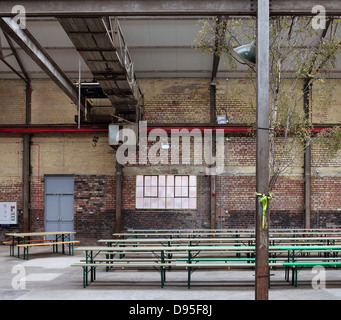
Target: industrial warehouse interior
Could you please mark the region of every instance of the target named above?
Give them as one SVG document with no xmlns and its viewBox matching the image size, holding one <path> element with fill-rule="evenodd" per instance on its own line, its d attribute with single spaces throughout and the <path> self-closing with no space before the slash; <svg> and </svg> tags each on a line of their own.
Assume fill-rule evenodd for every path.
<svg viewBox="0 0 341 320">
<path fill-rule="evenodd" d="M 307 1 L 253 0 L 173 0 L 64 1 L 22 0 L 0 2 L 0 300 L 130 300 L 123 312 L 127 317 L 147 315 L 161 317 L 181 315 L 218 316 L 212 300 L 341 300 L 340 252 L 341 248 L 341 5 L 338 0 Z M 183 305 L 158 305 L 156 300 L 200 300 L 201 304 Z M 153 300 L 148 309 L 142 300 Z"/>
</svg>

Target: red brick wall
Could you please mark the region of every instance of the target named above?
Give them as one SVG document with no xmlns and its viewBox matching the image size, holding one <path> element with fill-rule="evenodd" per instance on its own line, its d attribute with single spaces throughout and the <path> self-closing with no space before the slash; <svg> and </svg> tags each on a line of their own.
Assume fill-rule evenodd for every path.
<svg viewBox="0 0 341 320">
<path fill-rule="evenodd" d="M 75 178 L 75 183 L 74 206 L 75 210 L 74 215 L 74 228 L 77 233 L 77 240 L 79 240 L 83 243 L 96 243 L 99 238 L 111 238 L 115 230 L 115 180 L 113 176 L 97 175 L 77 175 Z"/>
</svg>

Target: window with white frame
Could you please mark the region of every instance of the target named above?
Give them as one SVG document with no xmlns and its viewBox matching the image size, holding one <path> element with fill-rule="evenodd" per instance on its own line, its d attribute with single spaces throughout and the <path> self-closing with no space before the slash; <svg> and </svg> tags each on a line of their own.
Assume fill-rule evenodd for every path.
<svg viewBox="0 0 341 320">
<path fill-rule="evenodd" d="M 138 175 L 136 178 L 136 209 L 196 209 L 197 205 L 197 181 L 196 176 L 182 175 Z"/>
</svg>

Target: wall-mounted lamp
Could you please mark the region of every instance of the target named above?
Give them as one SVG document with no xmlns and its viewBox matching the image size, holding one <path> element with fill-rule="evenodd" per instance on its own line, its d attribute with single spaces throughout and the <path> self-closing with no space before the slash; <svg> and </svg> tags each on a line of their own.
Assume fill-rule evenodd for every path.
<svg viewBox="0 0 341 320">
<path fill-rule="evenodd" d="M 249 44 L 240 46 L 234 49 L 234 52 L 240 57 L 247 63 L 254 65 L 256 64 L 256 45 L 255 47 L 256 42 L 256 38 Z"/>
</svg>

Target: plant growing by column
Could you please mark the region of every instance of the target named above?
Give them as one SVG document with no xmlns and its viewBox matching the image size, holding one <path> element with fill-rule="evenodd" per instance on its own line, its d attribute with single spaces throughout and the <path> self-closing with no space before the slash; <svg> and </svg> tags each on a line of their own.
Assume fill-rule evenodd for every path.
<svg viewBox="0 0 341 320">
<path fill-rule="evenodd" d="M 341 40 L 337 37 L 337 32 L 341 19 L 334 17 L 327 18 L 324 30 L 313 28 L 313 17 L 281 16 L 275 16 L 270 18 L 270 153 L 270 171 L 269 190 L 272 191 L 279 177 L 297 160 L 302 156 L 307 148 L 315 143 L 319 143 L 329 150 L 328 156 L 334 155 L 341 147 L 341 132 L 340 125 L 317 132 L 313 131 L 313 110 L 315 116 L 317 110 L 323 114 L 332 103 L 333 89 L 332 82 L 327 80 L 329 74 L 335 67 L 337 55 L 341 48 Z M 255 39 L 256 19 L 251 17 L 239 18 L 220 17 L 200 20 L 201 27 L 193 44 L 195 48 L 206 54 L 214 54 L 225 58 L 225 63 L 231 71 L 236 71 L 241 64 L 248 66 L 247 73 L 253 88 L 252 93 L 235 89 L 233 95 L 248 101 L 250 107 L 256 115 L 256 90 L 255 65 L 237 56 L 233 49 L 243 44 L 250 43 Z M 251 123 L 255 124 L 255 116 Z"/>
</svg>

